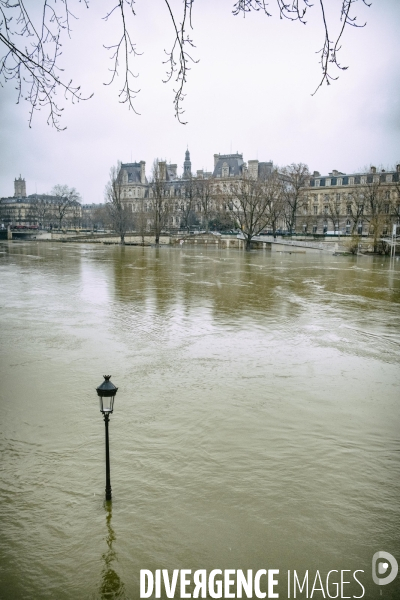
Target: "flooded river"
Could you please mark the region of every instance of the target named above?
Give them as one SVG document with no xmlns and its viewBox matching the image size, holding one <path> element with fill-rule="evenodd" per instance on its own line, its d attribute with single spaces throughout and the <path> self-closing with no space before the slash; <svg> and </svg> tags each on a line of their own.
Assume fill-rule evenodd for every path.
<svg viewBox="0 0 400 600">
<path fill-rule="evenodd" d="M 197 249 L 148 248 L 27 242 L 0 244 L 1 386 L 1 459 L 0 598 L 7 600 L 139 599 L 139 570 L 180 569 L 196 570 L 279 570 L 275 592 L 287 599 L 288 573 L 309 574 L 309 598 L 328 598 L 326 578 L 330 570 L 330 597 L 354 597 L 400 599 L 400 577 L 381 587 L 372 582 L 372 556 L 379 551 L 390 552 L 400 563 L 400 308 L 400 261 L 381 258 Z M 105 473 L 104 426 L 95 390 L 106 373 L 119 388 L 110 422 L 112 506 L 104 504 Z M 322 582 L 310 596 L 318 570 Z M 267 577 L 263 576 L 260 589 L 267 591 Z"/>
</svg>

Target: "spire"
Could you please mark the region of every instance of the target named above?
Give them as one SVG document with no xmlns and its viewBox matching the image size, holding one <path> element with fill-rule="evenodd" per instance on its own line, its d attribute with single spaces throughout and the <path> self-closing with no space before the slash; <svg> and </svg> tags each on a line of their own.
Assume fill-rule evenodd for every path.
<svg viewBox="0 0 400 600">
<path fill-rule="evenodd" d="M 191 168 L 190 153 L 188 149 L 187 149 L 185 153 L 185 159 L 183 169 L 184 170 L 183 174 L 183 178 L 190 178 L 191 176 Z"/>
</svg>

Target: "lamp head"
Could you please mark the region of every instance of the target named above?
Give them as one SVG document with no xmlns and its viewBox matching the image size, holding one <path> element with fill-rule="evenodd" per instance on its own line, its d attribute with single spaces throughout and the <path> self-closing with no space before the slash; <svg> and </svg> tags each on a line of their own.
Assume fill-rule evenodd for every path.
<svg viewBox="0 0 400 600">
<path fill-rule="evenodd" d="M 110 381 L 111 375 L 104 375 L 104 380 L 96 389 L 97 393 L 99 397 L 100 407 L 100 411 L 104 414 L 110 414 L 113 412 L 113 408 L 115 396 L 118 390 L 118 388 Z"/>
</svg>

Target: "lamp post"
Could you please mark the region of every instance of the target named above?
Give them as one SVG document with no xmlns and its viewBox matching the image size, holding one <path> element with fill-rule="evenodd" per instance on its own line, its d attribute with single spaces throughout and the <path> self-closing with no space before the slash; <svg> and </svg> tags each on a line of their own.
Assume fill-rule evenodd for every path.
<svg viewBox="0 0 400 600">
<path fill-rule="evenodd" d="M 111 501 L 112 497 L 111 491 L 110 472 L 109 443 L 108 427 L 110 414 L 112 414 L 113 410 L 115 396 L 118 390 L 110 380 L 111 375 L 105 375 L 102 384 L 97 387 L 96 390 L 99 397 L 100 406 L 100 410 L 103 414 L 105 425 L 106 462 L 106 486 L 105 490 L 106 494 L 106 501 Z"/>
</svg>

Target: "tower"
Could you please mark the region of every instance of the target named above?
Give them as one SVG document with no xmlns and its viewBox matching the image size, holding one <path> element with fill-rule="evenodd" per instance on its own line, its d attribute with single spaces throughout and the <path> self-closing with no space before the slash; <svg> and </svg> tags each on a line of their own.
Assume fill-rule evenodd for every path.
<svg viewBox="0 0 400 600">
<path fill-rule="evenodd" d="M 192 174 L 191 172 L 191 168 L 190 153 L 188 149 L 187 149 L 185 153 L 184 169 L 183 174 L 183 178 L 190 178 Z"/>
<path fill-rule="evenodd" d="M 14 182 L 14 197 L 19 198 L 25 198 L 26 196 L 26 184 L 25 179 L 22 179 L 21 174 L 19 178 L 20 179 L 15 179 Z"/>
</svg>

